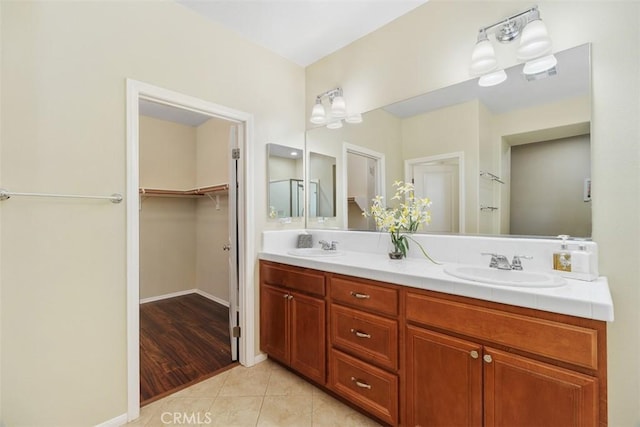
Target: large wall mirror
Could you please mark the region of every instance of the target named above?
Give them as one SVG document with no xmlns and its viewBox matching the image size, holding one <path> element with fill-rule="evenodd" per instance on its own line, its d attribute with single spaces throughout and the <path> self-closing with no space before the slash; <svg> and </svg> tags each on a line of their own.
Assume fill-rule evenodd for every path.
<svg viewBox="0 0 640 427">
<path fill-rule="evenodd" d="M 304 157 L 303 150 L 271 143 L 267 145 L 268 200 L 267 212 L 269 217 L 273 219 L 282 218 L 302 217 L 304 215 L 305 197 L 304 193 L 303 166 Z"/>
<path fill-rule="evenodd" d="M 308 166 L 309 174 L 308 181 L 309 185 L 308 204 L 308 218 L 318 218 L 321 223 L 326 219 L 332 218 L 336 218 L 336 208 L 337 204 L 336 179 L 337 161 L 335 157 L 309 150 Z"/>
<path fill-rule="evenodd" d="M 318 152 L 336 159 L 335 217 L 319 221 L 314 217 L 307 217 L 307 228 L 338 228 L 371 231 L 371 223 L 348 220 L 355 214 L 348 207 L 354 196 L 347 193 L 363 175 L 350 170 L 346 147 L 355 146 L 378 153 L 384 158 L 384 181 L 376 193 L 386 195 L 388 203 L 394 192 L 393 182 L 397 180 L 414 181 L 419 195 L 432 198 L 432 227 L 427 227 L 424 232 L 545 236 L 564 234 L 585 238 L 591 236 L 590 159 L 591 86 L 590 79 L 590 45 L 586 44 L 554 54 L 559 64 L 549 72 L 526 80 L 522 73 L 522 63 L 507 70 L 508 80 L 497 86 L 480 88 L 474 79 L 399 102 L 365 113 L 362 124 L 346 125 L 340 129 L 314 128 L 306 133 L 307 152 Z M 368 206 L 360 202 L 360 213 Z"/>
</svg>

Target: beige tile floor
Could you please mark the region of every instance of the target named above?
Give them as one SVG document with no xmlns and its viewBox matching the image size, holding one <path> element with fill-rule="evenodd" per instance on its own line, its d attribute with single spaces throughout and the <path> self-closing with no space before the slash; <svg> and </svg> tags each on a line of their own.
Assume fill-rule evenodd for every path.
<svg viewBox="0 0 640 427">
<path fill-rule="evenodd" d="M 280 427 L 331 426 L 341 427 L 356 426 L 379 426 L 375 422 L 347 406 L 273 362 L 268 360 L 248 368 L 239 366 L 141 408 L 141 417 L 126 426 L 143 426 L 147 427 L 199 425 L 210 426 L 276 426 Z"/>
</svg>

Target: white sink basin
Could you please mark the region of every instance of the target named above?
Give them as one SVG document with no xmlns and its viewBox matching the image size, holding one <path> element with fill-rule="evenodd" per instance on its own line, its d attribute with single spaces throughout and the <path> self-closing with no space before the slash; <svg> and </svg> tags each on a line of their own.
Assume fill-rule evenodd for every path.
<svg viewBox="0 0 640 427">
<path fill-rule="evenodd" d="M 467 280 L 497 285 L 521 287 L 537 287 L 541 288 L 558 287 L 565 285 L 566 281 L 564 278 L 551 274 L 540 272 L 509 270 L 502 270 L 493 268 L 477 266 L 459 265 L 449 265 L 444 268 L 445 273 L 455 277 Z"/>
<path fill-rule="evenodd" d="M 345 255 L 343 251 L 335 250 L 324 250 L 320 248 L 297 248 L 288 251 L 287 253 L 290 255 L 302 257 L 329 257 Z"/>
</svg>

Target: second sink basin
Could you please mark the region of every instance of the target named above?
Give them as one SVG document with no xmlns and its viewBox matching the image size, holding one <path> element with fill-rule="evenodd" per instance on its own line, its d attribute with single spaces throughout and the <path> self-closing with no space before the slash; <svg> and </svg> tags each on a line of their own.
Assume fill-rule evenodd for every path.
<svg viewBox="0 0 640 427">
<path fill-rule="evenodd" d="M 449 265 L 444 268 L 445 273 L 455 277 L 467 280 L 504 286 L 527 287 L 538 287 L 542 288 L 557 287 L 565 285 L 566 281 L 564 278 L 551 274 L 540 272 L 536 272 L 512 270 L 502 270 L 494 268 L 464 265 Z"/>
<path fill-rule="evenodd" d="M 334 250 L 326 250 L 319 248 L 297 248 L 288 251 L 287 253 L 290 255 L 302 257 L 324 257 L 339 256 L 344 254 L 344 251 Z"/>
</svg>

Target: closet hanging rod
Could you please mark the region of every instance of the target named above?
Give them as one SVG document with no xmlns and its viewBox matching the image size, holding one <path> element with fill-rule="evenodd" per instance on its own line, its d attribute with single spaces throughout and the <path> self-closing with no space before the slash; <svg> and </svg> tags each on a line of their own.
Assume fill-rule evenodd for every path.
<svg viewBox="0 0 640 427">
<path fill-rule="evenodd" d="M 108 200 L 115 204 L 119 203 L 123 200 L 123 196 L 118 193 L 114 193 L 109 196 L 96 196 L 78 195 L 58 194 L 36 193 L 11 192 L 5 189 L 0 189 L 0 201 L 8 199 L 13 196 L 43 197 L 66 198 L 95 199 Z"/>
</svg>

